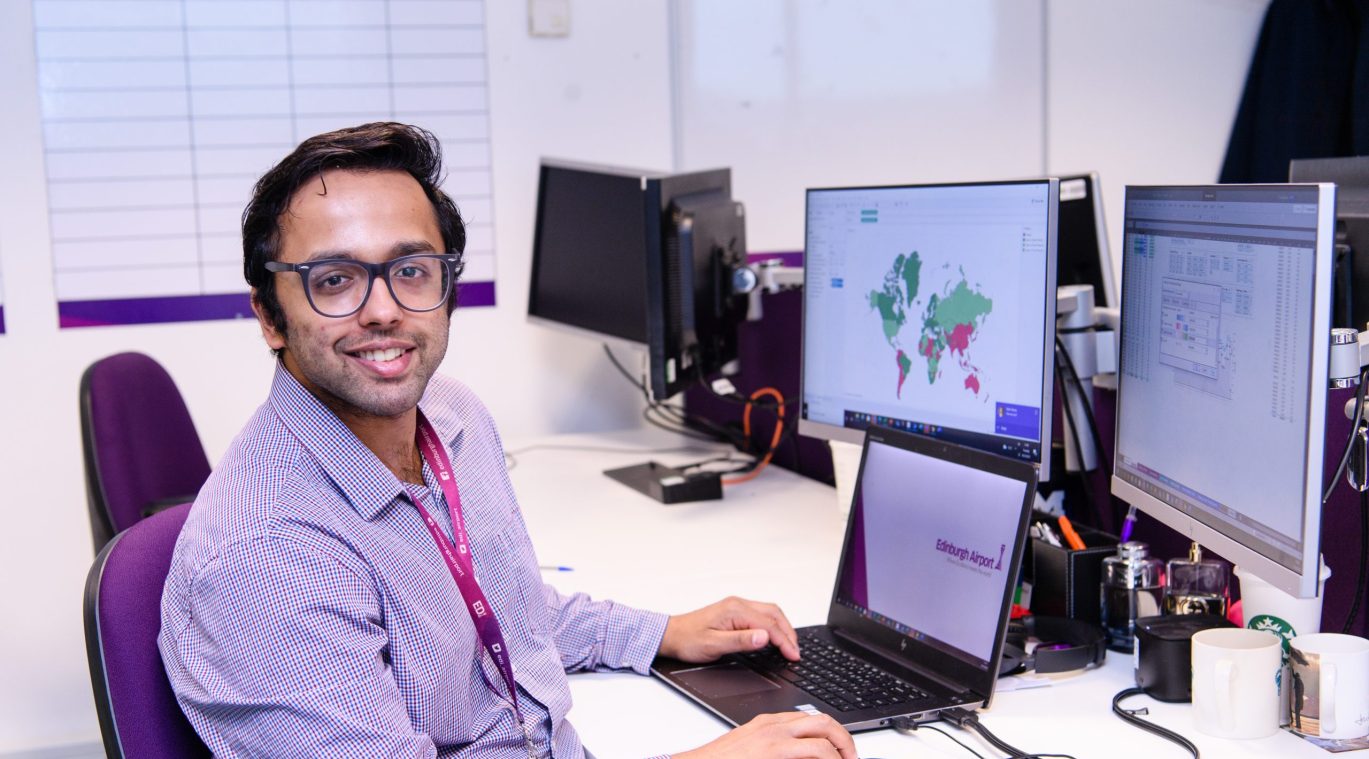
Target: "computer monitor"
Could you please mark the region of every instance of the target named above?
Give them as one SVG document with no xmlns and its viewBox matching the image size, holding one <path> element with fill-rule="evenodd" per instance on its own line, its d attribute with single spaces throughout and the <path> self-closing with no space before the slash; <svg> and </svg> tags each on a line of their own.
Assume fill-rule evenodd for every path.
<svg viewBox="0 0 1369 759">
<path fill-rule="evenodd" d="M 1369 322 L 1369 156 L 1344 158 L 1301 159 L 1290 162 L 1290 182 L 1334 182 L 1337 186 L 1336 216 L 1337 220 L 1336 238 L 1337 252 L 1335 259 L 1333 306 L 1334 326 L 1364 330 Z"/>
<path fill-rule="evenodd" d="M 1325 185 L 1235 185 L 1127 188 L 1125 202 L 1119 380 L 1113 494 L 1290 594 L 1308 598 L 1317 592 L 1330 318 L 1331 265 L 1336 187 Z"/>
<path fill-rule="evenodd" d="M 533 321 L 569 328 L 595 338 L 612 338 L 644 348 L 647 342 L 647 256 L 645 248 L 647 222 L 643 197 L 644 173 L 544 161 L 540 170 L 528 315 Z"/>
<path fill-rule="evenodd" d="M 1105 221 L 1100 182 L 1097 173 L 1060 177 L 1059 229 L 1058 234 L 1058 285 L 1091 285 L 1094 289 L 1094 301 L 1097 306 L 1116 307 L 1118 302 Z"/>
<path fill-rule="evenodd" d="M 528 312 L 530 320 L 564 327 L 589 335 L 644 347 L 649 357 L 648 388 L 655 400 L 665 400 L 706 376 L 723 370 L 736 360 L 737 326 L 745 318 L 746 298 L 733 292 L 733 272 L 745 262 L 744 211 L 731 197 L 730 171 L 726 169 L 669 175 L 638 170 L 545 160 L 541 165 Z"/>
<path fill-rule="evenodd" d="M 669 398 L 715 374 L 736 371 L 738 326 L 747 318 L 747 296 L 735 289 L 734 274 L 746 264 L 745 218 L 743 205 L 732 200 L 729 168 L 666 176 L 646 183 L 647 224 L 648 340 L 651 391 L 658 400 Z"/>
<path fill-rule="evenodd" d="M 1057 179 L 986 183 L 809 189 L 807 193 L 804 303 L 799 431 L 804 435 L 859 443 L 867 426 L 873 422 L 1040 464 L 1042 481 L 1048 479 L 1056 307 Z"/>
</svg>

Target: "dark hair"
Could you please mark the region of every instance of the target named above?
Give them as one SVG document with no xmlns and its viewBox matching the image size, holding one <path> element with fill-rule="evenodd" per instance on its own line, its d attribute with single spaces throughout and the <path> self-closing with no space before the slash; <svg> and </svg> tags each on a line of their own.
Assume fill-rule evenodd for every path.
<svg viewBox="0 0 1369 759">
<path fill-rule="evenodd" d="M 278 332 L 285 334 L 286 321 L 276 293 L 274 275 L 264 267 L 267 262 L 276 260 L 279 254 L 280 218 L 286 212 L 295 193 L 304 185 L 327 170 L 387 171 L 394 170 L 407 172 L 418 182 L 432 205 L 446 253 L 462 255 L 466 244 L 465 226 L 455 203 L 438 186 L 442 179 L 442 157 L 440 144 L 434 135 L 419 127 L 389 122 L 374 122 L 310 137 L 260 178 L 254 187 L 252 197 L 243 213 L 241 227 L 246 281 L 255 291 L 255 299 Z M 448 300 L 448 314 L 456 305 L 456 296 L 454 291 Z"/>
</svg>

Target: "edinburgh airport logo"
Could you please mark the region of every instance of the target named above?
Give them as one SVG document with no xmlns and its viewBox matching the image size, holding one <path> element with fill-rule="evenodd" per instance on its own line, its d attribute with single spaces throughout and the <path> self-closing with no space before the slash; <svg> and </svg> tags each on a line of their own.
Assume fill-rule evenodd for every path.
<svg viewBox="0 0 1369 759">
<path fill-rule="evenodd" d="M 936 551 L 945 554 L 951 559 L 970 568 L 979 570 L 1002 571 L 1006 545 L 1001 543 L 996 553 L 982 553 L 978 550 L 959 545 L 949 540 L 938 538 L 936 542 Z"/>
</svg>

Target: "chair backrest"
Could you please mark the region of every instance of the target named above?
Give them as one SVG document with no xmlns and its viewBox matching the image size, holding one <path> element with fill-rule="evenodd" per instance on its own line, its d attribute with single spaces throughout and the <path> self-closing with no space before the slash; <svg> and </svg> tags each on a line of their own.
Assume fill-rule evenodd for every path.
<svg viewBox="0 0 1369 759">
<path fill-rule="evenodd" d="M 184 503 L 150 516 L 117 535 L 99 553 L 87 578 L 84 603 L 86 642 L 93 690 L 106 753 L 111 758 L 209 757 L 209 753 L 177 704 L 161 660 L 157 643 L 162 592 L 177 537 L 191 507 Z"/>
<path fill-rule="evenodd" d="M 187 408 L 171 377 L 157 361 L 141 353 L 121 353 L 97 361 L 84 372 L 80 386 L 80 411 L 89 514 L 96 552 L 118 533 L 160 506 L 192 500 L 210 473 L 210 465 Z"/>
</svg>

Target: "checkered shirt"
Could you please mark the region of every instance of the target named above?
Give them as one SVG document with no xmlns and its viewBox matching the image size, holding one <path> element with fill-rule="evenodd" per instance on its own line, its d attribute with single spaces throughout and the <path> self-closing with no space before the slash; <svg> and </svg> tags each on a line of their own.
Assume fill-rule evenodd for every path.
<svg viewBox="0 0 1369 759">
<path fill-rule="evenodd" d="M 337 418 L 280 366 L 269 398 L 239 434 L 198 496 L 176 546 L 162 601 L 161 657 L 180 706 L 216 756 L 449 757 L 527 757 L 527 746 L 498 671 L 482 647 L 455 582 L 401 483 Z M 580 757 L 584 750 L 566 715 L 571 706 L 566 671 L 629 668 L 645 675 L 663 636 L 666 617 L 576 595 L 564 595 L 544 583 L 505 468 L 502 445 L 488 411 L 464 384 L 434 376 L 419 406 L 447 446 L 457 478 L 477 576 L 504 630 L 533 747 L 542 756 Z M 426 505 L 450 537 L 451 521 L 441 489 L 425 464 Z"/>
</svg>

